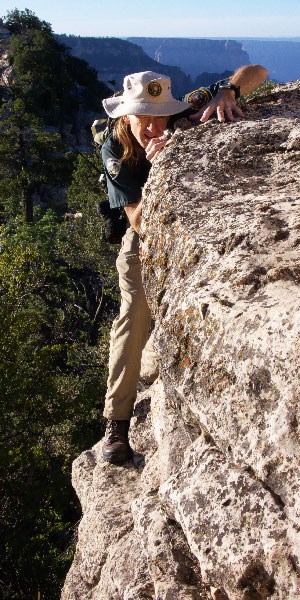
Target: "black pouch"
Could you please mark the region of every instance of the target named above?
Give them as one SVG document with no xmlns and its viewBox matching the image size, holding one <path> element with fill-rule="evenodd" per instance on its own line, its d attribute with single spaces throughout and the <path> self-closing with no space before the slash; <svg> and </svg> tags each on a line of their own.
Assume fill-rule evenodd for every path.
<svg viewBox="0 0 300 600">
<path fill-rule="evenodd" d="M 128 224 L 127 218 L 123 208 L 111 208 L 108 200 L 103 200 L 98 204 L 97 209 L 97 213 L 101 215 L 104 219 L 104 239 L 111 244 L 120 244 L 123 237 L 126 231 Z"/>
</svg>

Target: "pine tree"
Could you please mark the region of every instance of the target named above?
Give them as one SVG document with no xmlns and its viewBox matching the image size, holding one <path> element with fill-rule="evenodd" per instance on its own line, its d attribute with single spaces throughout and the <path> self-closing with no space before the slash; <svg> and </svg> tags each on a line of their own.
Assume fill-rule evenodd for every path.
<svg viewBox="0 0 300 600">
<path fill-rule="evenodd" d="M 47 130 L 40 120 L 31 113 L 26 111 L 23 100 L 20 99 L 6 103 L 0 110 L 0 206 L 2 222 L 22 212 L 27 222 L 33 222 L 33 211 L 34 197 L 37 201 L 47 193 L 47 186 L 53 186 L 58 187 L 66 184 L 71 175 L 72 165 L 72 156 L 66 152 L 64 145 L 59 134 Z"/>
</svg>

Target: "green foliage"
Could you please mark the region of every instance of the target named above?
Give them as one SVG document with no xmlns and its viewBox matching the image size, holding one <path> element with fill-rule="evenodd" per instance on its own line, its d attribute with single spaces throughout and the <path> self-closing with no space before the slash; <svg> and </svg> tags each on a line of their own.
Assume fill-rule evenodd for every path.
<svg viewBox="0 0 300 600">
<path fill-rule="evenodd" d="M 83 217 L 66 221 L 61 229 L 61 233 L 65 255 L 73 266 L 75 261 L 78 266 L 82 266 L 86 260 L 92 267 L 100 272 L 105 281 L 109 282 L 114 281 L 113 286 L 117 288 L 115 274 L 115 269 L 116 249 L 109 246 L 103 239 L 103 220 L 97 214 L 97 205 L 105 196 L 100 187 L 98 181 L 100 175 L 103 171 L 102 163 L 96 153 L 92 155 L 78 155 L 75 165 L 71 184 L 68 188 L 67 200 L 69 209 L 74 213 L 80 212 Z M 79 242 L 83 251 L 79 257 L 77 249 Z M 102 266 L 99 265 L 99 256 L 103 257 Z M 72 232 L 72 239 L 69 235 L 70 229 Z M 68 235 L 64 238 L 65 231 Z"/>
<path fill-rule="evenodd" d="M 14 96 L 20 98 L 24 101 L 26 109 L 46 120 L 48 124 L 60 124 L 61 120 L 69 113 L 79 107 L 74 95 L 75 89 L 75 82 L 71 77 L 64 56 L 64 50 L 56 41 L 53 35 L 37 29 L 32 29 L 11 37 L 9 52 L 9 58 L 14 70 L 14 81 L 11 88 Z"/>
<path fill-rule="evenodd" d="M 271 91 L 275 88 L 277 84 L 273 81 L 272 80 L 268 80 L 260 86 L 254 91 L 246 95 L 241 97 L 239 100 L 241 107 L 246 106 L 247 100 L 249 100 L 257 98 L 257 99 L 261 97 Z"/>
<path fill-rule="evenodd" d="M 23 99 L 7 102 L 0 111 L 0 220 L 5 221 L 11 216 L 15 216 L 23 211 L 27 220 L 31 221 L 33 217 L 33 205 L 34 197 L 39 197 L 42 201 L 47 195 L 47 186 L 63 187 L 70 179 L 73 163 L 73 156 L 67 152 L 59 134 L 48 130 L 36 116 L 25 109 Z"/>
<path fill-rule="evenodd" d="M 50 34 L 52 31 L 51 25 L 45 21 L 41 21 L 33 12 L 26 8 L 22 11 L 15 9 L 9 12 L 4 20 L 5 26 L 9 29 L 11 33 L 16 33 L 18 34 L 31 29 L 36 29 Z"/>
<path fill-rule="evenodd" d="M 58 598 L 60 585 L 71 558 L 69 548 L 73 524 L 79 517 L 78 507 L 70 485 L 70 464 L 83 448 L 89 447 L 102 436 L 101 412 L 106 385 L 107 339 L 109 315 L 113 313 L 114 304 L 109 287 L 115 285 L 112 276 L 108 276 L 105 288 L 98 276 L 102 268 L 103 277 L 107 268 L 99 254 L 93 255 L 93 265 L 89 253 L 82 249 L 76 221 L 62 221 L 49 210 L 33 226 L 15 222 L 3 227 L 1 235 L 0 274 L 1 305 L 0 316 L 0 350 L 2 358 L 0 368 L 0 484 L 2 491 L 2 508 L 0 514 L 0 538 L 4 544 L 0 549 L 1 577 L 3 588 L 7 590 L 10 583 L 15 580 L 14 592 L 19 591 L 18 598 L 27 597 L 39 588 L 47 598 Z M 78 261 L 73 253 L 68 250 L 76 243 Z M 99 268 L 97 273 L 90 268 L 97 263 Z"/>
<path fill-rule="evenodd" d="M 11 30 L 10 58 L 14 71 L 14 82 L 8 91 L 10 98 L 0 106 L 0 433 L 0 483 L 1 493 L 0 516 L 0 597 L 22 599 L 36 598 L 39 590 L 43 599 L 56 600 L 72 557 L 74 527 L 80 516 L 79 506 L 71 485 L 71 463 L 78 454 L 99 440 L 103 432 L 102 410 L 106 386 L 108 351 L 108 332 L 118 304 L 117 280 L 114 268 L 115 254 L 103 241 L 102 221 L 95 211 L 101 196 L 98 180 L 102 167 L 99 157 L 67 151 L 60 134 L 65 122 L 70 123 L 78 106 L 99 106 L 99 91 L 105 89 L 97 79 L 96 72 L 79 59 L 71 56 L 55 39 L 49 24 L 40 20 L 29 10 L 15 10 L 8 14 L 5 24 Z M 70 213 L 52 210 L 50 199 L 63 190 Z"/>
<path fill-rule="evenodd" d="M 20 11 L 16 9 L 9 13 L 4 23 L 12 32 L 9 49 L 9 58 L 14 70 L 14 80 L 10 90 L 14 98 L 21 98 L 24 103 L 26 110 L 46 120 L 47 124 L 60 125 L 66 118 L 70 119 L 81 104 L 86 110 L 99 110 L 100 99 L 109 93 L 105 85 L 98 80 L 96 70 L 92 68 L 84 61 L 69 54 L 67 48 L 57 41 L 49 24 L 39 20 L 30 10 Z"/>
</svg>

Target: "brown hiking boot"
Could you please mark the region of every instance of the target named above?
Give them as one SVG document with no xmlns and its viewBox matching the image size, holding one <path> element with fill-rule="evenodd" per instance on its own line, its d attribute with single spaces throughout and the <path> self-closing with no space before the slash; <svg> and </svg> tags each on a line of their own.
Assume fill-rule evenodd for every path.
<svg viewBox="0 0 300 600">
<path fill-rule="evenodd" d="M 131 459 L 132 457 L 132 451 L 129 444 L 128 433 L 130 421 L 128 420 L 108 420 L 105 435 L 105 441 L 102 450 L 104 460 L 113 464 L 121 464 Z"/>
</svg>

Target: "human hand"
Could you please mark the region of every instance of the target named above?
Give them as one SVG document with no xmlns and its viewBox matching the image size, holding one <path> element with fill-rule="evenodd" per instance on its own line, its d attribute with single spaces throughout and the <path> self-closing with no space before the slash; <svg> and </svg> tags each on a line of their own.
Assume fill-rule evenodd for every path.
<svg viewBox="0 0 300 600">
<path fill-rule="evenodd" d="M 205 106 L 201 108 L 198 112 L 188 117 L 192 120 L 199 120 L 203 123 L 207 122 L 211 115 L 215 112 L 217 113 L 217 117 L 219 122 L 234 121 L 235 117 L 234 114 L 240 118 L 244 118 L 244 113 L 236 103 L 235 94 L 234 90 L 228 89 L 223 89 L 218 91 L 217 95 Z"/>
<path fill-rule="evenodd" d="M 170 138 L 168 131 L 165 131 L 160 137 L 156 137 L 151 139 L 151 140 L 145 149 L 146 155 L 147 160 L 148 160 L 152 163 L 157 156 L 159 152 L 163 149 L 167 142 Z"/>
</svg>

